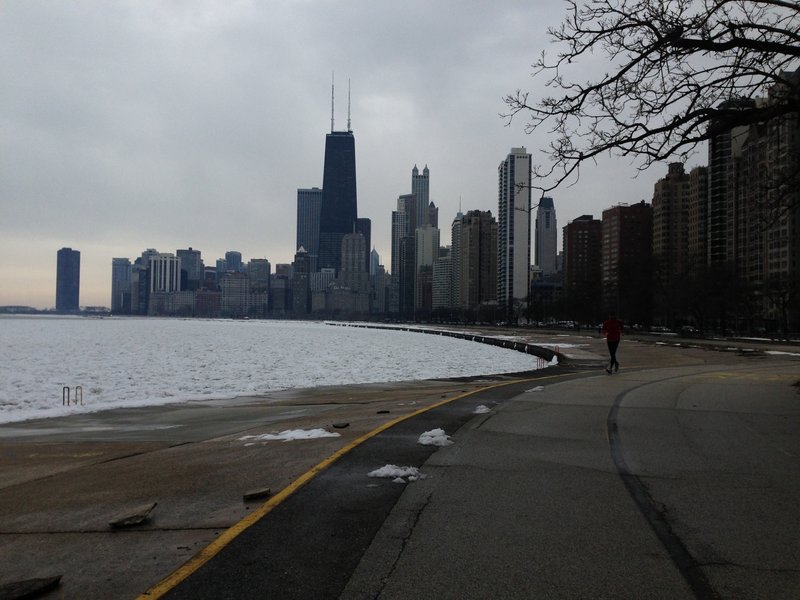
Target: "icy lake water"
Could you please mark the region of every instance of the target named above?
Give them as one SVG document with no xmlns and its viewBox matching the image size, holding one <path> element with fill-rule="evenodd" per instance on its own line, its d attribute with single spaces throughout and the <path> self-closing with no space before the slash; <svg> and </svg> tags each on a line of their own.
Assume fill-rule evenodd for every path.
<svg viewBox="0 0 800 600">
<path fill-rule="evenodd" d="M 224 398 L 260 394 L 280 389 L 361 383 L 429 379 L 523 371 L 535 368 L 535 357 L 518 352 L 454 338 L 409 332 L 340 327 L 317 322 L 200 320 L 127 318 L 36 317 L 0 316 L 0 423 L 113 408 L 163 404 L 210 398 Z M 84 406 L 62 407 L 63 386 L 82 386 Z"/>
</svg>

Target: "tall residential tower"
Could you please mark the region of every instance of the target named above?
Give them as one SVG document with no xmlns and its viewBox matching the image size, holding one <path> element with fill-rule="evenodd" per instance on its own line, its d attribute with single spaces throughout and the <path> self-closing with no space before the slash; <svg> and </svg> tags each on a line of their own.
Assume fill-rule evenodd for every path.
<svg viewBox="0 0 800 600">
<path fill-rule="evenodd" d="M 510 153 L 498 168 L 498 204 L 497 301 L 502 310 L 508 311 L 509 316 L 514 304 L 526 305 L 530 287 L 531 225 L 531 156 L 524 147 L 510 149 Z"/>
<path fill-rule="evenodd" d="M 57 254 L 56 308 L 56 312 L 74 312 L 79 310 L 80 266 L 80 252 L 69 248 L 61 248 Z"/>
</svg>

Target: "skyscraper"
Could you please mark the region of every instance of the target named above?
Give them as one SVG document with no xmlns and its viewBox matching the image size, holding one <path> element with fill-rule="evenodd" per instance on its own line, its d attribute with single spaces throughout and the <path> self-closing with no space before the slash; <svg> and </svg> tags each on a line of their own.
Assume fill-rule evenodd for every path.
<svg viewBox="0 0 800 600">
<path fill-rule="evenodd" d="M 462 258 L 461 243 L 462 231 L 464 220 L 464 216 L 459 207 L 459 210 L 451 226 L 451 307 L 458 308 L 461 306 L 461 264 Z"/>
<path fill-rule="evenodd" d="M 430 225 L 425 225 L 417 228 L 415 233 L 415 308 L 419 314 L 420 308 L 428 312 L 432 308 L 429 301 L 432 297 L 432 279 L 433 265 L 438 258 L 440 239 L 440 230 Z M 421 273 L 427 273 L 428 277 L 423 277 Z"/>
<path fill-rule="evenodd" d="M 176 253 L 181 262 L 181 289 L 186 290 L 195 291 L 200 288 L 204 278 L 204 267 L 201 256 L 201 252 L 190 247 L 187 249 L 178 249 Z"/>
<path fill-rule="evenodd" d="M 296 249 L 303 247 L 307 251 L 310 264 L 311 273 L 317 271 L 317 265 L 319 249 L 320 215 L 323 191 L 319 188 L 297 189 L 297 216 Z"/>
<path fill-rule="evenodd" d="M 397 276 L 400 274 L 400 244 L 402 239 L 412 234 L 416 228 L 416 197 L 412 194 L 400 195 L 397 201 L 397 210 L 392 212 L 391 247 L 391 274 Z"/>
<path fill-rule="evenodd" d="M 541 270 L 544 275 L 550 275 L 557 271 L 556 263 L 557 253 L 557 228 L 556 213 L 552 197 L 542 197 L 539 202 L 536 215 L 535 224 L 535 263 Z"/>
<path fill-rule="evenodd" d="M 416 208 L 416 228 L 430 223 L 429 205 L 430 201 L 429 194 L 429 187 L 430 183 L 428 166 L 426 164 L 420 176 L 420 174 L 417 166 L 415 165 L 412 170 L 412 188 L 411 193 L 416 196 L 417 201 Z"/>
<path fill-rule="evenodd" d="M 502 310 L 510 311 L 515 301 L 526 305 L 530 287 L 531 225 L 531 156 L 524 147 L 510 149 L 510 153 L 498 168 L 498 230 L 497 301 Z"/>
<path fill-rule="evenodd" d="M 150 280 L 150 284 L 149 288 L 150 294 L 157 293 L 168 293 L 180 290 L 180 277 L 181 263 L 180 258 L 170 253 L 160 253 L 149 257 Z"/>
<path fill-rule="evenodd" d="M 319 268 L 335 268 L 338 272 L 341 267 L 341 250 L 342 238 L 346 235 L 352 233 L 357 217 L 356 165 L 354 136 L 348 127 L 348 131 L 332 131 L 326 136 L 322 198 L 320 214 L 319 253 L 318 264 Z"/>
<path fill-rule="evenodd" d="M 131 288 L 132 266 L 129 258 L 112 258 L 112 281 L 111 310 L 113 314 L 129 314 L 131 311 Z"/>
<path fill-rule="evenodd" d="M 56 309 L 57 312 L 73 312 L 79 310 L 80 266 L 80 252 L 69 248 L 62 248 L 57 253 Z"/>
<path fill-rule="evenodd" d="M 226 270 L 230 272 L 243 272 L 243 267 L 242 256 L 241 252 L 235 251 L 227 251 L 225 255 Z"/>
</svg>

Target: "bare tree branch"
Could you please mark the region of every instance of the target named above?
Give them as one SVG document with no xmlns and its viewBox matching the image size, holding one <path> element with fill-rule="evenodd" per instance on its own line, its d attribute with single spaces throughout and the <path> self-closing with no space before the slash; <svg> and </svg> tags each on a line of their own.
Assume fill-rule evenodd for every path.
<svg viewBox="0 0 800 600">
<path fill-rule="evenodd" d="M 761 123 L 779 116 L 800 112 L 800 78 L 786 76 L 800 66 L 800 3 L 786 0 L 567 0 L 567 16 L 561 24 L 547 31 L 559 50 L 552 58 L 544 51 L 532 66 L 532 76 L 555 93 L 534 100 L 522 89 L 504 97 L 506 123 L 525 115 L 525 133 L 546 132 L 551 140 L 546 151 L 551 163 L 534 167 L 535 187 L 544 193 L 578 176 L 581 163 L 609 153 L 634 159 L 641 171 L 656 162 L 686 158 L 702 142 L 732 127 Z M 569 78 L 575 67 L 598 56 L 606 58 L 605 70 L 588 82 Z M 778 85 L 783 92 L 771 96 L 769 102 L 732 106 L 732 100 L 763 98 Z"/>
</svg>

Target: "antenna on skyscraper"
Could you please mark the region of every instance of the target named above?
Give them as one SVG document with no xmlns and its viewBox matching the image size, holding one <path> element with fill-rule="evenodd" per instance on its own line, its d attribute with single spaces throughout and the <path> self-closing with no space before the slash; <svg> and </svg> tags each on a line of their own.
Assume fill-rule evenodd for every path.
<svg viewBox="0 0 800 600">
<path fill-rule="evenodd" d="M 348 79 L 348 101 L 347 122 L 347 131 L 351 133 L 351 121 L 350 110 L 351 106 L 350 99 L 350 79 Z"/>
<path fill-rule="evenodd" d="M 335 132 L 334 131 L 334 71 L 332 71 L 331 97 L 331 133 Z"/>
</svg>

